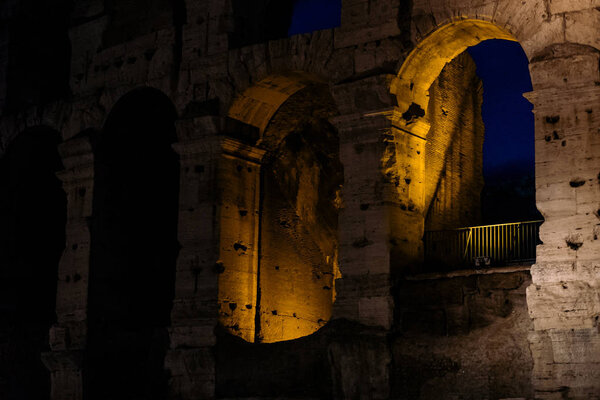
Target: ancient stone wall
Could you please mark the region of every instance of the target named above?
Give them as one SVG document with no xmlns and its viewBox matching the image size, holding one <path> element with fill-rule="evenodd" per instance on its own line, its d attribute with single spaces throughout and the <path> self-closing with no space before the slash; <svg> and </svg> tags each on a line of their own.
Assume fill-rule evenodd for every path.
<svg viewBox="0 0 600 400">
<path fill-rule="evenodd" d="M 425 230 L 441 230 L 478 225 L 481 221 L 481 207 L 480 198 L 483 187 L 483 177 L 482 173 L 484 129 L 481 113 L 482 99 L 482 84 L 476 74 L 476 65 L 467 53 L 463 53 L 446 65 L 429 90 L 430 98 L 428 114 L 431 128 L 427 136 L 425 160 L 425 207 L 427 211 L 425 222 Z"/>
<path fill-rule="evenodd" d="M 41 96 L 27 78 L 30 71 L 48 72 L 31 52 L 20 52 L 11 38 L 32 39 L 27 29 L 10 31 L 11 23 L 0 26 L 0 89 L 0 103 L 9 103 L 9 84 L 14 85 L 18 108 L 3 108 L 0 123 L 0 155 L 20 133 L 36 126 L 49 126 L 60 132 L 64 141 L 59 148 L 65 170 L 59 175 L 67 196 L 66 248 L 58 267 L 56 323 L 50 330 L 50 350 L 43 358 L 52 375 L 52 399 L 79 399 L 83 397 L 86 369 L 83 360 L 87 345 L 91 234 L 89 223 L 95 201 L 95 140 L 118 100 L 136 88 L 149 86 L 163 93 L 174 104 L 177 116 L 175 148 L 180 157 L 178 240 L 181 247 L 175 267 L 175 284 L 165 368 L 171 376 L 168 390 L 173 399 L 214 398 L 218 372 L 215 355 L 219 281 L 224 280 L 224 256 L 239 257 L 232 245 L 221 251 L 221 242 L 235 242 L 239 226 L 248 229 L 254 222 L 243 221 L 236 207 L 225 213 L 225 207 L 246 200 L 247 211 L 259 210 L 258 173 L 265 150 L 258 141 L 281 105 L 310 82 L 322 82 L 334 98 L 337 115 L 329 119 L 339 136 L 339 157 L 344 169 L 338 225 L 340 271 L 330 325 L 346 328 L 333 330 L 327 351 L 333 370 L 330 393 L 337 398 L 389 398 L 393 370 L 390 337 L 395 315 L 391 284 L 421 260 L 425 213 L 425 138 L 428 133 L 429 89 L 445 65 L 469 47 L 487 39 L 518 40 L 528 55 L 534 90 L 529 96 L 536 115 L 536 169 L 537 203 L 546 220 L 527 298 L 534 329 L 528 337 L 534 363 L 532 382 L 536 398 L 593 398 L 598 395 L 597 285 L 598 242 L 596 238 L 600 161 L 598 154 L 599 55 L 600 5 L 597 0 L 562 0 L 542 1 L 496 0 L 485 2 L 449 1 L 343 0 L 340 27 L 241 47 L 229 43 L 236 31 L 236 2 L 205 0 L 173 3 L 172 9 L 147 7 L 139 12 L 146 16 L 122 36 L 120 27 L 129 25 L 128 4 L 138 8 L 138 2 L 125 2 L 120 13 L 103 0 L 78 1 L 69 12 L 50 11 L 69 16 L 70 56 L 37 47 L 56 67 L 41 80 L 64 89 L 60 74 L 69 70 L 69 91 L 41 90 L 57 96 Z M 20 22 L 16 6 L 30 3 L 10 1 L 1 4 L 2 21 Z M 254 167 L 252 176 L 239 177 L 237 165 Z M 247 252 L 249 269 L 256 264 L 258 253 Z M 490 370 L 490 375 L 505 379 L 504 371 Z M 235 112 L 247 106 L 252 115 Z M 529 395 L 524 385 L 520 397 Z"/>
<path fill-rule="evenodd" d="M 532 330 L 532 323 L 528 314 L 526 299 L 526 288 L 532 282 L 528 270 L 522 271 L 505 269 L 489 274 L 481 274 L 475 271 L 463 271 L 452 276 L 434 274 L 411 277 L 398 285 L 396 296 L 396 322 L 398 326 L 398 333 L 393 342 L 392 391 L 394 399 L 450 399 L 457 398 L 470 399 L 533 398 L 533 390 L 531 379 L 533 361 L 526 338 Z"/>
</svg>

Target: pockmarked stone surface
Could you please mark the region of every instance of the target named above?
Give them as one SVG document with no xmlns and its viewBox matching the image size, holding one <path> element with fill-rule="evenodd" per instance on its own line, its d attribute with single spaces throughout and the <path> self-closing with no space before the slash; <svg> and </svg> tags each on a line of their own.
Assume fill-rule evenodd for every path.
<svg viewBox="0 0 600 400">
<path fill-rule="evenodd" d="M 340 26 L 292 36 L 287 36 L 294 2 L 190 0 L 65 1 L 9 0 L 0 5 L 0 398 L 69 400 L 116 398 L 173 399 L 249 398 L 430 399 L 451 398 L 600 399 L 600 238 L 600 0 L 341 0 Z M 492 273 L 478 271 L 423 275 L 424 231 L 478 224 L 482 158 L 481 83 L 466 49 L 491 38 L 518 42 L 527 54 L 533 90 L 525 95 L 534 107 L 536 206 L 544 217 L 534 264 Z"/>
</svg>

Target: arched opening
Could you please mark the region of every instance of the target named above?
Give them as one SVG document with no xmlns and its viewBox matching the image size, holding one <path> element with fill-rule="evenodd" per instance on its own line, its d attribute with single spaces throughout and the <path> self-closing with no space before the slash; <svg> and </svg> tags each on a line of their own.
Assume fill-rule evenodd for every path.
<svg viewBox="0 0 600 400">
<path fill-rule="evenodd" d="M 63 169 L 57 146 L 61 139 L 60 134 L 48 128 L 39 127 L 22 132 L 9 146 L 0 163 L 0 254 L 0 397 L 8 399 L 47 399 L 50 395 L 50 374 L 41 361 L 41 353 L 49 350 L 48 333 L 51 325 L 56 322 L 55 304 L 59 261 L 65 246 L 66 195 L 55 173 Z"/>
<path fill-rule="evenodd" d="M 467 50 L 477 65 L 477 73 L 484 85 L 482 112 L 485 128 L 485 139 L 483 149 L 483 165 L 484 187 L 482 194 L 481 209 L 482 224 L 486 225 L 535 220 L 541 220 L 542 216 L 536 207 L 535 200 L 534 135 L 534 116 L 532 112 L 533 105 L 522 95 L 532 90 L 528 58 L 518 43 L 500 40 L 487 40 Z"/>
<path fill-rule="evenodd" d="M 488 196 L 485 209 L 486 213 L 482 214 L 482 193 L 485 185 L 483 172 L 492 161 L 488 147 L 484 153 L 486 141 L 492 142 L 498 138 L 497 122 L 490 119 L 483 121 L 482 106 L 490 108 L 489 97 L 484 104 L 484 92 L 492 87 L 490 78 L 482 83 L 476 63 L 466 50 L 490 39 L 515 42 L 515 38 L 507 31 L 490 22 L 478 20 L 460 20 L 443 26 L 424 39 L 409 55 L 391 89 L 397 96 L 400 112 L 395 120 L 400 132 L 415 135 L 423 140 L 424 151 L 419 163 L 414 161 L 404 182 L 411 187 L 415 213 L 423 216 L 424 257 L 428 269 L 466 268 L 514 263 L 532 263 L 535 259 L 535 249 L 538 242 L 539 214 L 535 212 L 535 200 L 533 195 L 523 200 L 532 204 L 518 204 L 532 211 L 527 214 L 517 209 L 501 215 L 502 208 L 490 210 Z M 531 110 L 525 105 L 529 120 L 520 134 L 528 137 L 529 142 L 533 143 L 533 130 Z M 524 173 L 515 164 L 500 172 L 501 181 L 514 174 Z M 506 190 L 496 193 L 496 203 L 507 203 L 508 194 Z M 529 83 L 517 96 L 531 89 L 526 63 L 523 67 Z M 528 179 L 529 191 L 534 194 L 533 179 Z M 530 146 L 529 163 L 533 166 L 533 146 Z M 499 157 L 510 158 L 507 152 Z M 404 173 L 401 166 L 398 178 Z M 484 225 L 492 221 L 495 225 Z"/>
<path fill-rule="evenodd" d="M 340 204 L 339 193 L 343 179 L 342 165 L 339 160 L 339 140 L 336 130 L 327 120 L 337 112 L 326 85 L 302 74 L 292 73 L 265 79 L 242 94 L 230 109 L 229 115 L 259 128 L 261 134 L 256 146 L 266 151 L 261 168 L 260 190 L 258 260 L 254 287 L 247 291 L 247 282 L 230 275 L 228 265 L 220 276 L 219 290 L 220 322 L 228 331 L 251 342 L 274 342 L 294 339 L 314 333 L 329 320 L 335 295 L 335 280 L 338 275 L 338 244 L 337 221 Z M 247 293 L 245 302 L 239 297 L 239 293 Z"/>
<path fill-rule="evenodd" d="M 175 264 L 178 251 L 177 232 L 179 181 L 179 161 L 170 144 L 176 141 L 175 126 L 176 113 L 170 100 L 158 90 L 143 88 L 129 93 L 119 100 L 108 117 L 95 150 L 95 179 L 93 213 L 91 229 L 91 256 L 89 294 L 89 338 L 87 358 L 86 395 L 88 399 L 123 398 L 164 398 L 167 383 L 163 368 L 163 361 L 168 345 L 167 327 L 170 323 L 170 314 L 174 293 Z"/>
</svg>

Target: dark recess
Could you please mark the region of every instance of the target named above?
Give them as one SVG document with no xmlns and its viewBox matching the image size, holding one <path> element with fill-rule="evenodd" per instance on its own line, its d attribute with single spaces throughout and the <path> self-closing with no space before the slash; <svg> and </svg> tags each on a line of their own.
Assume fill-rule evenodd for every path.
<svg viewBox="0 0 600 400">
<path fill-rule="evenodd" d="M 70 91 L 69 86 L 71 47 L 68 33 L 71 2 L 66 0 L 60 0 L 49 2 L 41 2 L 34 0 L 26 0 L 18 3 L 16 14 L 9 24 L 8 60 L 7 71 L 7 99 L 4 112 L 11 113 L 35 105 L 45 104 L 68 95 Z"/>
<path fill-rule="evenodd" d="M 256 0 L 252 1 L 244 0 L 232 0 L 233 18 L 233 31 L 229 33 L 229 49 L 244 47 L 249 45 L 287 37 L 289 28 L 291 24 L 294 5 L 294 0 Z"/>
<path fill-rule="evenodd" d="M 61 255 L 65 247 L 66 195 L 55 172 L 63 169 L 57 148 L 60 138 L 59 133 L 47 128 L 36 128 L 20 134 L 10 145 L 0 163 L 0 372 L 0 398 L 11 400 L 48 399 L 50 395 L 50 373 L 41 362 L 41 353 L 49 351 L 48 334 L 51 325 L 56 321 L 55 306 L 58 266 Z"/>
<path fill-rule="evenodd" d="M 174 107 L 166 96 L 157 90 L 145 88 L 130 92 L 116 104 L 109 116 L 95 150 L 96 157 L 93 214 L 91 223 L 92 247 L 89 287 L 89 340 L 86 359 L 88 375 L 84 377 L 87 399 L 165 399 L 168 380 L 163 368 L 164 357 L 168 346 L 167 327 L 170 323 L 170 314 L 174 293 L 175 265 L 178 252 L 177 231 L 179 181 L 179 161 L 171 146 L 176 140 L 174 123 L 176 118 Z"/>
</svg>

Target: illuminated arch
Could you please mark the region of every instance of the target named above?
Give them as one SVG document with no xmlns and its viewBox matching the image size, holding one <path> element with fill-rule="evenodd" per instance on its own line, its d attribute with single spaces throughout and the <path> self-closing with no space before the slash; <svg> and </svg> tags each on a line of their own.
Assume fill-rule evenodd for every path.
<svg viewBox="0 0 600 400">
<path fill-rule="evenodd" d="M 419 110 L 425 113 L 428 107 L 429 99 L 429 89 L 431 85 L 440 74 L 445 65 L 468 48 L 488 39 L 500 39 L 512 41 L 518 41 L 508 30 L 488 21 L 473 19 L 465 19 L 451 22 L 434 31 L 420 42 L 415 47 L 404 62 L 393 82 L 390 89 L 397 97 L 399 111 L 403 113 L 409 112 L 402 118 L 406 120 Z"/>
<path fill-rule="evenodd" d="M 252 126 L 259 128 L 261 136 L 274 115 L 284 102 L 297 92 L 307 87 L 316 83 L 324 83 L 318 78 L 303 72 L 294 72 L 272 75 L 260 81 L 247 89 L 241 94 L 237 96 L 229 110 L 228 116 Z"/>
<path fill-rule="evenodd" d="M 259 129 L 260 135 L 256 145 L 265 155 L 262 159 L 260 180 L 246 188 L 246 192 L 260 192 L 260 223 L 252 228 L 259 232 L 260 241 L 254 246 L 250 242 L 247 247 L 256 249 L 254 269 L 242 268 L 243 258 L 228 256 L 228 237 L 237 237 L 235 233 L 221 235 L 221 257 L 225 269 L 219 276 L 219 308 L 220 324 L 230 333 L 251 342 L 269 343 L 295 339 L 312 334 L 323 326 L 331 318 L 333 302 L 335 298 L 335 280 L 338 276 L 338 236 L 337 221 L 339 205 L 339 192 L 343 178 L 343 170 L 339 158 L 339 142 L 337 131 L 329 121 L 330 117 L 337 115 L 337 108 L 326 83 L 301 72 L 290 72 L 268 77 L 249 88 L 236 98 L 228 114 L 232 117 Z M 237 195 L 234 201 L 221 206 L 227 210 L 238 206 Z M 224 172 L 230 168 L 225 160 L 221 167 Z M 238 243 L 236 249 L 246 252 Z M 236 178 L 225 175 L 230 182 Z M 231 183 L 219 182 L 226 187 Z"/>
</svg>

